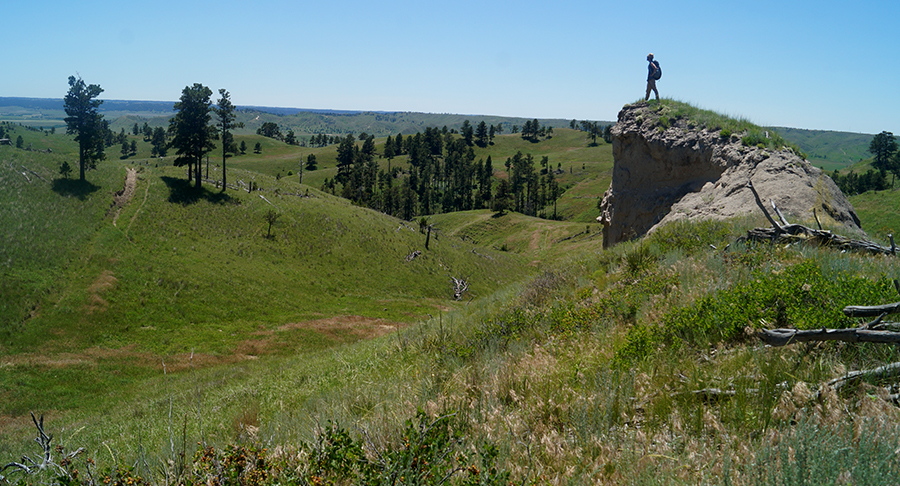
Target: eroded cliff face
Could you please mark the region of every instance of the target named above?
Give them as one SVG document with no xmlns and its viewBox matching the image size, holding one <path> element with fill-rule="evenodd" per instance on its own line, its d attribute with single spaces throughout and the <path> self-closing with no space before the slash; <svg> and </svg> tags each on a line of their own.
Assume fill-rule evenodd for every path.
<svg viewBox="0 0 900 486">
<path fill-rule="evenodd" d="M 851 205 L 829 177 L 787 148 L 779 151 L 742 146 L 739 133 L 723 138 L 719 130 L 692 128 L 686 120 L 669 121 L 667 128 L 660 124 L 656 104 L 639 103 L 627 106 L 620 111 L 617 124 L 612 128 L 614 163 L 612 182 L 601 203 L 601 215 L 598 219 L 604 226 L 604 245 L 609 246 L 644 235 L 660 225 L 686 218 L 725 219 L 745 214 L 761 214 L 747 183 L 751 181 L 767 206 L 771 199 L 792 223 L 815 222 L 814 210 L 824 225 L 841 224 L 859 230 L 860 223 Z"/>
</svg>

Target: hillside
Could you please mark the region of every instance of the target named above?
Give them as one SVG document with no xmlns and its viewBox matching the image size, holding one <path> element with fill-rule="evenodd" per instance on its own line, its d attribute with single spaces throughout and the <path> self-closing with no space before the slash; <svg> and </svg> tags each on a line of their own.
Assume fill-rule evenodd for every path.
<svg viewBox="0 0 900 486">
<path fill-rule="evenodd" d="M 896 378 L 883 376 L 836 385 L 831 380 L 900 360 L 896 346 L 836 341 L 777 347 L 761 345 L 756 333 L 766 329 L 850 328 L 867 324 L 840 311 L 845 306 L 895 302 L 896 259 L 794 244 L 773 246 L 742 240 L 750 228 L 769 224 L 758 213 L 725 220 L 675 221 L 646 236 L 604 250 L 597 224 L 582 221 L 612 179 L 612 146 L 591 146 L 580 131 L 558 129 L 552 138 L 535 143 L 505 134 L 491 146 L 474 149 L 476 159 L 492 155 L 497 180 L 511 177 L 502 163 L 524 147 L 561 165 L 567 222 L 483 209 L 426 215 L 433 231 L 428 250 L 419 227 L 319 191 L 309 178 L 328 176 L 332 161 L 318 171 L 287 175 L 310 150 L 270 140 L 261 153 L 229 159 L 229 181 L 257 182 L 261 191 L 186 189 L 183 171 L 151 158 L 142 144 L 136 157 L 105 160 L 83 185 L 57 175 L 60 163 L 75 154 L 69 137 L 16 128 L 34 151 L 0 146 L 0 222 L 9 245 L 0 249 L 4 327 L 0 356 L 0 459 L 42 458 L 29 412 L 36 412 L 60 449 L 49 449 L 54 464 L 81 446 L 82 452 L 31 476 L 14 467 L 1 472 L 10 482 L 161 484 L 657 484 L 890 484 L 900 481 Z M 133 197 L 119 209 L 110 204 L 126 184 L 128 167 L 137 169 Z M 452 300 L 452 277 L 467 278 L 471 286 L 461 302 Z M 265 216 L 271 210 L 280 215 L 270 231 Z M 867 210 L 894 201 L 885 194 Z M 743 122 L 718 119 L 731 128 Z"/>
<path fill-rule="evenodd" d="M 815 130 L 781 127 L 773 127 L 786 139 L 798 145 L 803 152 L 807 154 L 808 159 L 812 164 L 825 170 L 832 171 L 841 169 L 872 156 L 868 151 L 873 135 L 857 133 Z"/>
<path fill-rule="evenodd" d="M 456 129 L 467 119 L 475 126 L 482 121 L 488 124 L 503 125 L 508 134 L 513 125 L 521 127 L 529 119 L 518 117 L 400 112 L 375 112 L 245 106 L 238 106 L 238 120 L 246 126 L 236 132 L 244 134 L 254 133 L 265 122 L 275 122 L 284 134 L 293 129 L 298 135 L 325 134 L 333 135 L 366 133 L 380 137 L 398 133 L 409 134 L 423 131 L 427 127 L 448 127 Z M 64 129 L 63 99 L 41 99 L 0 97 L 0 121 L 11 121 L 37 127 Z M 173 102 L 105 100 L 100 109 L 117 133 L 121 127 L 129 130 L 135 122 L 142 126 L 146 122 L 152 127 L 168 125 L 168 120 L 173 114 Z M 557 128 L 568 127 L 572 120 L 550 119 L 538 119 L 542 125 Z M 305 141 L 309 137 L 300 137 Z"/>
<path fill-rule="evenodd" d="M 15 367 L 17 379 L 36 380 L 30 385 L 12 387 L 11 375 L 4 375 L 2 413 L 18 415 L 34 409 L 65 409 L 99 383 L 56 382 L 45 377 L 46 364 L 61 360 L 90 363 L 98 350 L 117 350 L 107 363 L 134 379 L 157 367 L 161 358 L 195 354 L 212 363 L 239 361 L 266 354 L 303 353 L 409 325 L 427 315 L 454 309 L 452 277 L 470 279 L 469 295 L 488 295 L 534 271 L 521 256 L 444 237 L 433 238 L 428 249 L 417 226 L 361 208 L 287 178 L 280 179 L 236 168 L 230 172 L 234 180 L 254 180 L 260 190 L 220 192 L 211 187 L 197 194 L 187 187 L 183 171 L 144 160 L 105 161 L 84 185 L 56 174 L 61 160 L 73 160 L 70 142 L 45 155 L 2 146 L 0 174 L 4 187 L 0 215 L 6 244 L 0 250 L 2 266 L 0 316 L 4 362 Z M 110 207 L 114 192 L 122 190 L 127 167 L 137 168 L 137 184 L 131 201 L 120 209 Z M 18 130 L 37 144 L 55 137 Z M 264 215 L 271 210 L 280 216 L 269 233 Z M 335 329 L 321 329 L 321 322 L 335 322 Z M 422 256 L 406 260 L 417 249 Z M 140 355 L 138 364 L 125 364 Z"/>
</svg>

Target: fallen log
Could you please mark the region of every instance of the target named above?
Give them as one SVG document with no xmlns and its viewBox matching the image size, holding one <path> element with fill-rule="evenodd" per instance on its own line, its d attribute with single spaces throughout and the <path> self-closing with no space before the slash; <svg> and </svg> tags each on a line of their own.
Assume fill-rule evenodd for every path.
<svg viewBox="0 0 900 486">
<path fill-rule="evenodd" d="M 846 375 L 831 380 L 826 383 L 836 389 L 850 382 L 855 382 L 867 378 L 875 378 L 879 379 L 892 378 L 900 376 L 900 362 L 896 362 L 872 369 L 848 372 Z"/>
<path fill-rule="evenodd" d="M 900 313 L 900 302 L 874 306 L 846 306 L 843 310 L 844 314 L 849 317 L 871 317 L 883 314 L 893 314 Z"/>
<path fill-rule="evenodd" d="M 869 329 L 865 328 L 833 329 L 804 330 L 790 329 L 775 329 L 759 331 L 758 336 L 764 343 L 778 347 L 801 342 L 818 341 L 836 341 L 856 343 L 858 342 L 887 343 L 895 344 L 900 342 L 900 333 L 890 331 Z"/>
<path fill-rule="evenodd" d="M 802 243 L 828 247 L 843 251 L 867 252 L 873 254 L 896 255 L 896 246 L 893 240 L 893 235 L 889 235 L 891 247 L 882 246 L 865 240 L 856 240 L 832 233 L 826 230 L 819 230 L 796 224 L 789 224 L 772 200 L 772 206 L 784 225 L 780 225 L 770 214 L 750 181 L 748 186 L 753 194 L 757 204 L 771 225 L 771 228 L 756 228 L 748 231 L 746 240 L 774 243 Z"/>
</svg>

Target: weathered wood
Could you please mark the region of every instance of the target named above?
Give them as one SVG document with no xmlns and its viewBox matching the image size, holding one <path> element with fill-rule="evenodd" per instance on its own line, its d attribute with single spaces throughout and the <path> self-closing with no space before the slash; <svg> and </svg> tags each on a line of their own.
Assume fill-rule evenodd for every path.
<svg viewBox="0 0 900 486">
<path fill-rule="evenodd" d="M 783 226 L 787 226 L 790 224 L 774 202 L 774 199 L 769 202 L 771 203 L 772 207 L 779 218 Z"/>
<path fill-rule="evenodd" d="M 900 313 L 900 302 L 874 306 L 846 306 L 843 310 L 844 314 L 849 317 L 873 317 L 882 314 L 893 314 Z"/>
<path fill-rule="evenodd" d="M 852 371 L 841 377 L 828 381 L 827 385 L 831 386 L 836 389 L 850 382 L 854 382 L 869 378 L 875 378 L 879 379 L 894 378 L 900 375 L 900 362 L 896 362 L 873 369 L 866 370 Z"/>
<path fill-rule="evenodd" d="M 809 330 L 783 329 L 761 330 L 758 334 L 759 338 L 767 344 L 774 346 L 783 346 L 800 342 L 819 341 L 838 341 L 855 343 L 860 342 L 885 343 L 895 344 L 900 342 L 900 333 L 889 331 L 860 328 L 851 328 L 849 329 L 829 329 Z"/>
<path fill-rule="evenodd" d="M 748 186 L 754 196 L 755 200 L 757 204 L 760 208 L 767 219 L 774 229 L 777 234 L 783 232 L 782 228 L 778 224 L 772 217 L 766 209 L 759 195 L 753 186 L 752 181 L 748 181 Z"/>
<path fill-rule="evenodd" d="M 857 251 L 875 254 L 896 255 L 896 246 L 893 241 L 893 236 L 889 235 L 891 246 L 887 247 L 863 240 L 855 240 L 820 229 L 816 230 L 799 224 L 790 224 L 772 200 L 773 209 L 784 224 L 782 225 L 776 222 L 765 207 L 759 195 L 753 186 L 752 181 L 748 181 L 747 185 L 753 194 L 757 204 L 771 225 L 771 228 L 756 228 L 748 231 L 746 239 L 752 241 L 763 241 L 773 243 L 803 243 L 829 247 L 843 251 Z M 814 213 L 818 224 L 818 215 Z"/>
<path fill-rule="evenodd" d="M 451 280 L 453 281 L 454 289 L 454 300 L 458 301 L 462 299 L 463 294 L 468 290 L 469 286 L 467 279 L 458 279 L 451 276 Z"/>
<path fill-rule="evenodd" d="M 752 241 L 789 244 L 800 243 L 825 246 L 842 251 L 852 251 L 886 255 L 894 255 L 896 250 L 870 242 L 862 240 L 855 240 L 826 231 L 818 230 L 795 224 L 781 227 L 777 230 L 770 228 L 756 228 L 748 231 L 746 239 Z"/>
</svg>

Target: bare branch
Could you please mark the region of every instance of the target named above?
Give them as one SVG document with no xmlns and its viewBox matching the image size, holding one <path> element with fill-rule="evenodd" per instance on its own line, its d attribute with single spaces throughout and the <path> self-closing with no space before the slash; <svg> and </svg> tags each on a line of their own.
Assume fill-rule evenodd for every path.
<svg viewBox="0 0 900 486">
<path fill-rule="evenodd" d="M 766 209 L 759 195 L 753 186 L 752 181 L 748 181 L 747 185 L 750 189 L 754 196 L 756 202 L 769 222 L 775 230 L 776 234 L 784 232 L 784 231 L 772 217 Z"/>
<path fill-rule="evenodd" d="M 885 343 L 895 344 L 900 342 L 900 333 L 890 331 L 876 330 L 864 328 L 838 329 L 823 329 L 816 330 L 776 329 L 759 331 L 758 336 L 765 343 L 777 347 L 800 342 L 819 341 L 838 341 L 855 343 L 860 342 Z"/>
</svg>

